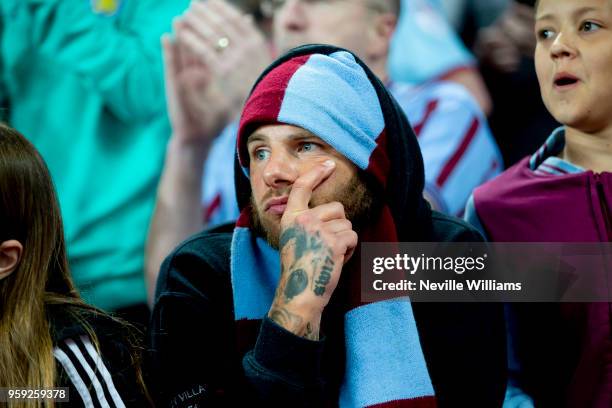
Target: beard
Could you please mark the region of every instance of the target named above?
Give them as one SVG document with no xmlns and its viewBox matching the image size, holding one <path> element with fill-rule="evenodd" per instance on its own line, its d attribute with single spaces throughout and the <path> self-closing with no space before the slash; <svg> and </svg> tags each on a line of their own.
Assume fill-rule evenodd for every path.
<svg viewBox="0 0 612 408">
<path fill-rule="evenodd" d="M 321 197 L 313 195 L 308 208 L 313 208 L 323 204 L 336 201 L 341 203 L 344 207 L 346 218 L 353 224 L 353 228 L 358 234 L 369 217 L 374 207 L 374 194 L 370 188 L 368 188 L 368 184 L 358 173 L 346 184 L 332 193 Z M 251 194 L 251 209 L 253 225 L 253 229 L 256 235 L 265 238 L 268 243 L 275 249 L 279 249 L 280 229 L 280 218 L 272 219 L 266 217 L 261 208 L 257 206 Z"/>
</svg>

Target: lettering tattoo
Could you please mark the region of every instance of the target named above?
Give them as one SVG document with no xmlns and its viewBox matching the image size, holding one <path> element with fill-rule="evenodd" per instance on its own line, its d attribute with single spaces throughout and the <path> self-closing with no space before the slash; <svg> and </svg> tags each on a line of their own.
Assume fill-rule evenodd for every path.
<svg viewBox="0 0 612 408">
<path fill-rule="evenodd" d="M 323 296 L 325 292 L 326 286 L 330 282 L 332 272 L 335 264 L 333 260 L 328 256 L 326 256 L 324 263 L 318 278 L 315 282 L 314 293 L 318 296 Z"/>
</svg>

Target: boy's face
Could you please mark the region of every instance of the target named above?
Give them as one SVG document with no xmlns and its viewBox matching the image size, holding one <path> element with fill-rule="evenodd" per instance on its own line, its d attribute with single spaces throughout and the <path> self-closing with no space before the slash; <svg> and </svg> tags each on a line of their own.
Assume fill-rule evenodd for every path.
<svg viewBox="0 0 612 408">
<path fill-rule="evenodd" d="M 543 100 L 547 108 L 556 119 L 563 124 L 587 132 L 597 132 L 612 124 L 612 0 L 541 0 L 536 15 L 535 29 L 537 40 L 535 56 L 536 68 Z"/>
</svg>

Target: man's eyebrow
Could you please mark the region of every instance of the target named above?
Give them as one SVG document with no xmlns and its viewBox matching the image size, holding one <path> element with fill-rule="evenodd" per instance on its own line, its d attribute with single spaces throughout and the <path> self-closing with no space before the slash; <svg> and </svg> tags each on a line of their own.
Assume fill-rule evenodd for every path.
<svg viewBox="0 0 612 408">
<path fill-rule="evenodd" d="M 267 140 L 267 137 L 259 133 L 252 133 L 247 139 L 247 145 L 250 143 L 257 141 L 263 141 Z"/>
<path fill-rule="evenodd" d="M 322 139 L 309 131 L 304 130 L 302 131 L 296 131 L 288 135 L 287 138 L 291 141 L 297 141 L 305 139 L 317 139 L 323 141 Z M 269 140 L 267 136 L 261 133 L 254 133 L 247 138 L 247 144 L 257 141 L 264 141 Z"/>
<path fill-rule="evenodd" d="M 321 138 L 308 131 L 303 131 L 301 132 L 296 132 L 289 135 L 288 138 L 293 141 L 297 140 L 308 139 L 317 139 L 322 140 Z"/>
</svg>

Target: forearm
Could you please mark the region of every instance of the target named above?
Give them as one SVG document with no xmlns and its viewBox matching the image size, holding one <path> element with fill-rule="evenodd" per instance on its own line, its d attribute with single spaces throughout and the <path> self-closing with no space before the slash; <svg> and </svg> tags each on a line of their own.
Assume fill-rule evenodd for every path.
<svg viewBox="0 0 612 408">
<path fill-rule="evenodd" d="M 202 206 L 201 202 L 202 190 L 202 170 L 209 147 L 203 143 L 195 144 L 182 143 L 179 138 L 173 136 L 168 143 L 165 165 L 158 188 L 156 204 L 148 235 L 145 262 L 149 304 L 153 303 L 157 278 L 161 264 L 166 256 L 183 240 L 196 233 L 203 228 Z"/>
</svg>

